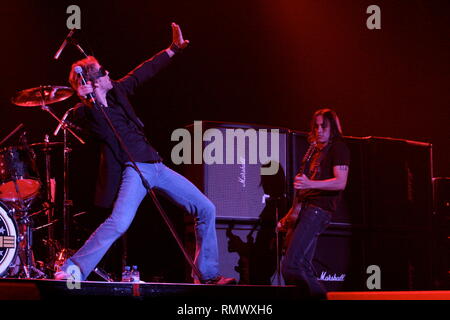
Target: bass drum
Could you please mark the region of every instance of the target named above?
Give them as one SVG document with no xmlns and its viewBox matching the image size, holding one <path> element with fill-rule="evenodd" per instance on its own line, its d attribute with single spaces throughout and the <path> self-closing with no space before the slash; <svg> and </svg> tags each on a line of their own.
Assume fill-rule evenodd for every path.
<svg viewBox="0 0 450 320">
<path fill-rule="evenodd" d="M 18 250 L 18 238 L 17 225 L 15 221 L 12 217 L 12 210 L 10 209 L 4 204 L 0 201 L 0 277 L 4 277 L 7 276 L 8 269 L 13 263 L 16 259 Z"/>
</svg>

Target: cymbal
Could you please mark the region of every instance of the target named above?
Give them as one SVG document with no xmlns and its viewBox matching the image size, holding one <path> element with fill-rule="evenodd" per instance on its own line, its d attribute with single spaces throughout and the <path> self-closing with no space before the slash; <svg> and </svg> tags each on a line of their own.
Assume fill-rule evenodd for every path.
<svg viewBox="0 0 450 320">
<path fill-rule="evenodd" d="M 38 147 L 47 148 L 51 147 L 62 146 L 63 144 L 63 142 L 37 142 L 39 143 L 35 143 L 28 145 L 31 147 Z"/>
<path fill-rule="evenodd" d="M 49 86 L 42 86 L 24 90 L 17 92 L 11 100 L 12 103 L 18 106 L 28 107 L 32 107 L 45 105 L 54 103 L 62 101 L 72 96 L 74 92 L 71 88 L 62 86 Z"/>
</svg>

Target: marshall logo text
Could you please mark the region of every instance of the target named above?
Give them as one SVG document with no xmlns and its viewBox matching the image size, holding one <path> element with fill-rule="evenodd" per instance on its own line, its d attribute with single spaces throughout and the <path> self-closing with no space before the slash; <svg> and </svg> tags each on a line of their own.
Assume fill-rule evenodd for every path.
<svg viewBox="0 0 450 320">
<path fill-rule="evenodd" d="M 341 282 L 345 281 L 346 274 L 336 275 L 338 274 L 332 274 L 334 275 L 329 274 L 328 275 L 326 271 L 323 271 L 318 279 L 318 280 L 325 281 L 330 281 Z"/>
</svg>

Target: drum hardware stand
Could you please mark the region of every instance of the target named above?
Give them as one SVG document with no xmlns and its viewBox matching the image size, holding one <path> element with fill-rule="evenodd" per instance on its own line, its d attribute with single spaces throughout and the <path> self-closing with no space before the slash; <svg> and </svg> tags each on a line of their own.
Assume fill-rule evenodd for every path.
<svg viewBox="0 0 450 320">
<path fill-rule="evenodd" d="M 33 231 L 37 231 L 44 228 L 53 226 L 55 224 L 60 221 L 57 219 L 54 220 L 44 225 L 42 225 L 38 227 L 33 228 Z M 49 239 L 46 241 L 53 241 L 53 239 Z M 46 209 L 39 211 L 41 212 L 45 210 Z"/>
<path fill-rule="evenodd" d="M 17 179 L 13 180 L 15 186 L 16 192 L 18 196 L 18 200 L 20 208 L 15 209 L 13 213 L 19 213 L 17 218 L 19 233 L 19 258 L 21 262 L 20 266 L 23 270 L 25 278 L 32 278 L 32 273 L 36 274 L 38 278 L 44 278 L 47 276 L 42 271 L 36 268 L 32 249 L 33 233 L 32 222 L 31 217 L 23 213 L 27 213 L 31 204 L 30 201 L 27 205 L 20 193 L 17 183 Z M 18 273 L 20 277 L 20 268 Z"/>
<path fill-rule="evenodd" d="M 0 140 L 0 145 L 4 144 L 8 139 L 12 136 L 20 129 L 24 126 L 22 122 L 19 126 L 18 126 L 10 133 L 1 141 Z"/>
<path fill-rule="evenodd" d="M 69 127 L 65 120 L 70 111 L 72 111 L 74 108 L 69 109 L 66 113 L 61 120 L 53 113 L 49 107 L 45 105 L 44 97 L 44 93 L 42 92 L 42 102 L 41 109 L 48 112 L 52 117 L 56 119 L 59 124 L 53 135 L 57 135 L 59 128 L 63 128 L 63 146 L 64 150 L 63 155 L 63 218 L 63 245 L 62 252 L 64 256 L 68 249 L 70 245 L 70 235 L 69 231 L 70 215 L 70 208 L 73 204 L 72 200 L 68 200 L 68 181 L 69 159 L 69 154 L 72 150 L 68 147 L 67 136 L 67 132 L 70 132 L 81 144 L 85 144 L 84 140 L 82 139 L 71 129 Z M 42 90 L 45 88 L 42 86 Z"/>
<path fill-rule="evenodd" d="M 11 202 L 13 209 L 11 214 L 17 222 L 18 228 L 18 262 L 19 260 L 17 274 L 21 277 L 21 268 L 25 278 L 32 278 L 32 273 L 41 278 L 46 276 L 42 271 L 35 267 L 35 263 L 32 249 L 33 231 L 31 226 L 32 222 L 31 218 L 28 214 L 33 198 L 29 199 L 25 199 L 22 195 L 17 180 L 21 178 L 16 174 L 12 175 L 12 181 L 14 185 L 16 196 Z M 22 133 L 21 140 L 29 153 L 30 153 L 29 147 L 26 141 L 26 133 Z M 14 130 L 17 131 L 20 126 Z"/>
<path fill-rule="evenodd" d="M 67 141 L 67 131 L 65 126 L 63 129 L 63 141 L 64 145 L 63 158 L 63 214 L 63 248 L 70 248 L 70 232 L 69 234 L 70 228 L 69 224 L 70 218 L 70 211 L 74 201 L 68 199 L 69 186 L 68 181 L 69 160 L 69 156 L 72 149 L 68 146 Z"/>
<path fill-rule="evenodd" d="M 26 278 L 33 278 L 32 273 L 36 274 L 38 278 L 44 278 L 46 277 L 45 273 L 38 269 L 35 265 L 34 261 L 34 257 L 32 249 L 32 222 L 29 216 L 25 216 L 19 220 L 21 234 L 20 237 L 20 242 L 25 241 L 25 245 L 20 245 L 20 258 L 22 261 L 22 267 Z"/>
<path fill-rule="evenodd" d="M 65 139 L 64 146 L 65 150 L 64 157 L 68 156 L 67 139 L 67 130 L 83 144 L 85 143 L 79 136 L 70 129 L 70 125 L 64 122 L 65 118 L 60 120 L 46 104 L 50 104 L 62 101 L 73 95 L 73 91 L 70 87 L 56 86 L 39 86 L 39 87 L 23 90 L 17 93 L 11 98 L 11 102 L 17 106 L 26 107 L 38 107 L 47 112 L 59 123 L 58 130 L 63 127 L 65 131 Z M 53 192 L 55 186 L 51 184 L 50 173 L 50 160 L 48 153 L 51 147 L 51 144 L 46 136 L 44 144 L 46 155 L 46 166 L 47 199 L 50 204 L 44 206 L 44 211 L 49 212 L 46 226 L 52 227 L 57 220 L 54 220 L 53 211 L 54 205 Z M 26 212 L 26 214 L 21 213 L 18 218 L 28 217 L 28 220 L 21 220 L 22 226 L 22 231 L 24 232 L 23 239 L 31 236 L 31 232 L 42 227 L 34 229 L 31 225 L 31 215 L 28 216 L 29 206 L 25 207 L 25 201 L 29 201 L 20 196 L 18 200 L 13 200 L 13 206 L 21 212 Z M 49 238 L 47 242 L 50 246 L 59 248 L 59 244 L 54 239 L 53 228 L 49 228 Z M 65 197 L 64 209 L 66 209 L 66 213 L 64 217 L 64 222 L 67 227 L 69 222 L 68 218 L 67 207 L 71 202 Z M 28 251 L 28 263 L 25 267 L 25 272 L 28 277 L 31 271 L 30 262 L 32 258 L 32 254 Z M 21 125 L 4 139 L 0 143 L 2 143 L 8 139 L 23 126 Z M 67 159 L 65 159 L 64 169 L 67 171 Z M 32 242 L 29 240 L 28 245 L 30 250 Z M 16 181 L 15 183 L 16 193 L 18 188 Z M 65 172 L 65 178 L 67 178 L 67 172 Z M 29 229 L 25 235 L 25 229 Z M 56 254 L 51 258 L 55 259 Z M 39 170 L 34 170 L 37 174 Z M 20 177 L 15 177 L 17 181 Z M 65 239 L 69 238 L 65 235 Z M 23 243 L 22 247 L 26 247 Z M 27 151 L 30 151 L 27 146 Z M 21 260 L 27 262 L 23 259 Z"/>
<path fill-rule="evenodd" d="M 52 258 L 53 257 L 54 264 L 51 269 L 55 268 L 56 269 L 63 265 L 67 258 L 68 258 L 75 253 L 70 250 L 65 248 L 61 248 L 60 244 L 54 239 L 50 239 L 48 240 L 44 240 L 46 245 L 52 248 L 53 252 Z M 92 271 L 108 282 L 115 282 L 112 276 L 101 268 L 97 267 Z M 46 224 L 32 229 L 34 231 L 42 229 L 47 227 L 51 227 L 60 221 L 58 218 Z M 72 217 L 74 218 L 88 213 L 84 211 L 73 215 Z M 31 214 L 30 216 L 34 216 L 48 209 L 43 209 L 39 211 Z"/>
<path fill-rule="evenodd" d="M 49 226 L 48 230 L 48 241 L 53 244 L 54 240 L 54 227 L 52 222 L 54 218 L 54 195 L 51 178 L 51 169 L 50 152 L 50 148 L 44 148 L 43 151 L 45 155 L 46 184 L 47 192 L 46 196 L 48 203 L 46 207 L 42 211 L 46 211 L 47 219 L 47 225 Z M 55 249 L 53 245 L 48 245 L 48 252 L 50 257 L 54 257 L 56 253 L 54 249 Z M 44 138 L 44 143 L 49 143 L 49 136 L 47 133 Z"/>
<path fill-rule="evenodd" d="M 49 113 L 59 124 L 63 129 L 64 130 L 69 131 L 81 144 L 85 144 L 84 140 L 81 138 L 71 129 L 70 128 L 65 121 L 65 119 L 63 120 L 59 119 L 52 111 L 49 106 L 46 106 L 43 100 L 42 104 L 41 109 Z M 70 108 L 66 113 L 73 110 L 75 108 Z M 42 89 L 46 88 L 44 87 L 46 86 L 42 86 Z"/>
<path fill-rule="evenodd" d="M 30 214 L 28 215 L 30 216 L 34 216 L 46 211 L 48 211 L 50 209 L 54 209 L 54 203 L 47 203 L 43 208 L 43 209 L 37 211 Z M 51 223 L 58 220 L 50 220 L 45 226 L 53 224 Z M 41 227 L 38 228 L 41 229 Z M 36 230 L 38 230 L 37 227 Z"/>
</svg>

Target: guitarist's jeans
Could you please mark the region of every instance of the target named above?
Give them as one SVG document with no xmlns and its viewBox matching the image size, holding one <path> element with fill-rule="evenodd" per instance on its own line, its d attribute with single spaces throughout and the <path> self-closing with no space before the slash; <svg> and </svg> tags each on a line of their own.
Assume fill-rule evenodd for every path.
<svg viewBox="0 0 450 320">
<path fill-rule="evenodd" d="M 325 298 L 326 294 L 326 290 L 317 279 L 317 276 L 312 263 L 319 235 L 326 229 L 330 222 L 331 218 L 331 214 L 317 207 L 309 206 L 301 210 L 298 218 L 296 227 L 292 235 L 291 243 L 286 253 L 282 266 L 282 272 L 285 283 L 290 285 L 307 286 L 308 292 L 312 297 Z"/>
<path fill-rule="evenodd" d="M 202 280 L 208 280 L 218 276 L 218 254 L 215 221 L 215 205 L 191 183 L 185 178 L 167 167 L 162 163 L 136 163 L 142 173 L 154 190 L 170 199 L 195 218 L 196 249 L 195 262 L 202 276 Z M 132 222 L 139 206 L 147 193 L 138 174 L 133 168 L 128 166 L 123 171 L 120 188 L 111 216 L 102 224 L 96 230 L 74 256 L 67 260 L 62 270 L 66 272 L 70 265 L 77 265 L 81 272 L 81 280 L 85 280 L 99 262 L 110 247 L 119 237 L 125 233 Z M 163 244 L 149 244 L 147 250 L 142 254 L 151 255 L 152 245 L 165 245 Z"/>
</svg>

